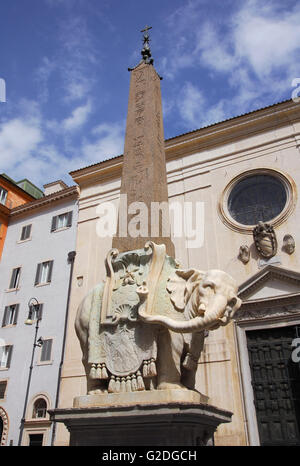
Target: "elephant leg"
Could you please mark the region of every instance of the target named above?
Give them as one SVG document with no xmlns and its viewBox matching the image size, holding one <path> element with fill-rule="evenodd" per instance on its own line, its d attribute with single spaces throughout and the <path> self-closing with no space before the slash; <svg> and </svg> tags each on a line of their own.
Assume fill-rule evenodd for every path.
<svg viewBox="0 0 300 466">
<path fill-rule="evenodd" d="M 105 382 L 99 380 L 95 380 L 88 378 L 87 379 L 87 393 L 90 395 L 96 394 L 107 393 L 107 382 L 105 385 Z"/>
<path fill-rule="evenodd" d="M 185 351 L 184 353 L 185 357 L 183 362 L 182 373 L 182 381 L 187 388 L 192 390 L 195 388 L 196 374 L 201 353 L 203 350 L 204 344 L 204 340 L 206 335 L 204 331 L 200 332 L 194 333 L 187 338 L 187 335 L 184 335 L 185 345 Z"/>
<path fill-rule="evenodd" d="M 161 327 L 158 336 L 158 357 L 157 366 L 158 380 L 157 389 L 186 389 L 181 383 L 181 358 L 184 342 L 182 334 L 173 332 Z"/>
</svg>

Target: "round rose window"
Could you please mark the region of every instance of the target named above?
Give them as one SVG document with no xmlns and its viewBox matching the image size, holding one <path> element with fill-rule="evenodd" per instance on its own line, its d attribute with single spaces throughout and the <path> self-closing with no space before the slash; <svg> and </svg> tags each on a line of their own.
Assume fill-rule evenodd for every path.
<svg viewBox="0 0 300 466">
<path fill-rule="evenodd" d="M 255 225 L 260 221 L 268 222 L 276 217 L 282 212 L 286 205 L 287 201 L 287 190 L 285 184 L 277 177 L 266 174 L 254 174 L 239 180 L 233 187 L 228 197 L 228 210 L 232 218 L 237 222 L 244 225 Z"/>
</svg>

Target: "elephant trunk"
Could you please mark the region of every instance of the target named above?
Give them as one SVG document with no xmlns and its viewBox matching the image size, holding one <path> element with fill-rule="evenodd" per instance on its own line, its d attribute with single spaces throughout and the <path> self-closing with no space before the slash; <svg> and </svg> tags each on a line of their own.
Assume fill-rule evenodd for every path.
<svg viewBox="0 0 300 466">
<path fill-rule="evenodd" d="M 239 308 L 240 304 L 239 298 L 234 297 L 227 303 L 222 305 L 215 303 L 215 307 L 214 305 L 209 306 L 210 309 L 207 308 L 204 316 L 197 316 L 188 320 L 176 320 L 166 316 L 158 315 L 153 316 L 146 313 L 144 303 L 141 303 L 138 313 L 140 317 L 144 322 L 162 325 L 175 332 L 180 333 L 189 333 L 198 332 L 207 329 L 214 329 L 227 324 L 232 317 L 235 311 Z"/>
<path fill-rule="evenodd" d="M 206 317 L 202 317 L 198 316 L 192 319 L 186 321 L 176 320 L 162 315 L 152 316 L 146 314 L 143 308 L 139 308 L 139 315 L 143 321 L 149 323 L 162 325 L 175 332 L 182 333 L 190 333 L 206 329 L 215 324 L 216 322 L 216 316 L 209 315 Z"/>
</svg>

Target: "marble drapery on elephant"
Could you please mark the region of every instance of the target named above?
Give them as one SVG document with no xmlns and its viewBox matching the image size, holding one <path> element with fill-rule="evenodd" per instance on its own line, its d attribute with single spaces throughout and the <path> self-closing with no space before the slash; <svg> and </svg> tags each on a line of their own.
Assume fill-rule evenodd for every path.
<svg viewBox="0 0 300 466">
<path fill-rule="evenodd" d="M 237 290 L 235 282 L 227 273 L 217 270 L 202 272 L 194 269 L 180 270 L 172 257 L 166 255 L 164 246 L 148 242 L 144 249 L 119 254 L 117 250 L 111 250 L 106 260 L 107 274 L 106 282 L 95 287 L 85 298 L 78 309 L 75 326 L 81 345 L 88 384 L 88 393 L 136 391 L 137 390 L 183 388 L 193 389 L 195 384 L 195 375 L 204 340 L 205 330 L 213 330 L 228 323 L 242 303 L 236 295 Z"/>
</svg>

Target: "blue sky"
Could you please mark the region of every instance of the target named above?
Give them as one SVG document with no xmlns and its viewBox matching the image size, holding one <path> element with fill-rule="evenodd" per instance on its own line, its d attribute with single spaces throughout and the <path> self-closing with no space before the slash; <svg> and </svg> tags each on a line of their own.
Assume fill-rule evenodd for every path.
<svg viewBox="0 0 300 466">
<path fill-rule="evenodd" d="M 0 33 L 0 77 L 6 81 L 6 102 L 0 102 L 0 172 L 5 172 L 16 180 L 27 177 L 41 188 L 43 184 L 60 179 L 72 185 L 68 172 L 123 153 L 130 73 L 126 69 L 139 63 L 142 40 L 141 29 L 147 24 L 151 25 L 151 48 L 157 72 L 165 78 L 161 82 L 163 101 L 165 139 L 290 98 L 292 80 L 300 76 L 300 4 L 295 0 L 210 0 L 1 0 Z"/>
</svg>

